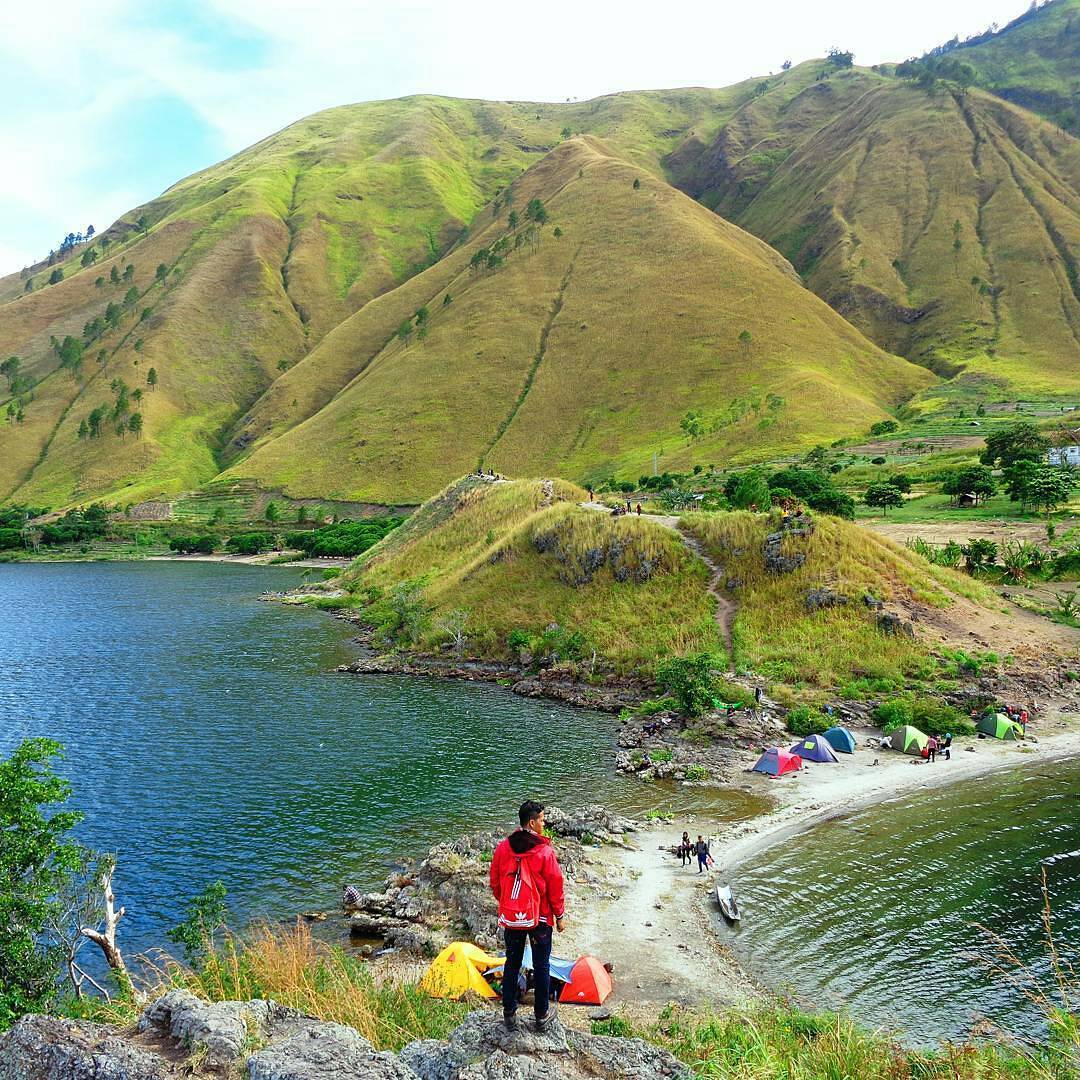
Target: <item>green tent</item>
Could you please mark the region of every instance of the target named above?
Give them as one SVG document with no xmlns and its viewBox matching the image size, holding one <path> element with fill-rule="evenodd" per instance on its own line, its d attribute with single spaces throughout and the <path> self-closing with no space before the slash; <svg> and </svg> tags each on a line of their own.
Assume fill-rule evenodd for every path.
<svg viewBox="0 0 1080 1080">
<path fill-rule="evenodd" d="M 1022 737 L 1023 733 L 1021 726 L 1002 713 L 987 713 L 977 722 L 977 730 L 992 737 L 1005 740 L 1015 740 Z"/>
<path fill-rule="evenodd" d="M 915 756 L 920 756 L 928 741 L 928 736 L 919 730 L 909 725 L 895 729 L 890 736 L 890 745 L 892 749 Z"/>
</svg>

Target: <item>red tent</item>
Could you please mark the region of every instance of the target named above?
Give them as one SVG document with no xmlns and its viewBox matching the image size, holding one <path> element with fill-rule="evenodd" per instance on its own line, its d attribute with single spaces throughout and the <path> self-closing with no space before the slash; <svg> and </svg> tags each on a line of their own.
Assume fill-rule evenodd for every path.
<svg viewBox="0 0 1080 1080">
<path fill-rule="evenodd" d="M 761 772 L 771 776 L 780 776 L 786 773 L 800 769 L 802 765 L 802 758 L 797 754 L 773 747 L 767 750 L 762 754 L 752 771 Z"/>
<path fill-rule="evenodd" d="M 574 965 L 570 974 L 570 980 L 563 987 L 559 1000 L 565 1003 L 600 1005 L 612 991 L 612 983 L 610 975 L 598 958 L 583 955 Z"/>
</svg>

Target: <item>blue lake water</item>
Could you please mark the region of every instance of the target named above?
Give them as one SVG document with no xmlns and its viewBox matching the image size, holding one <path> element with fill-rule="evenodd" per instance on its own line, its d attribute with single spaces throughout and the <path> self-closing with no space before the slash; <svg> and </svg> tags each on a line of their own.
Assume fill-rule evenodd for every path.
<svg viewBox="0 0 1080 1080">
<path fill-rule="evenodd" d="M 738 870 L 738 889 L 744 912 L 741 928 L 725 932 L 737 955 L 771 987 L 791 989 L 804 1002 L 824 1008 L 846 1008 L 865 1021 L 900 1030 L 908 1040 L 921 1043 L 963 1036 L 986 1020 L 1016 1034 L 1039 1036 L 1045 1029 L 1043 1012 L 1021 990 L 997 973 L 997 946 L 984 927 L 1009 946 L 1052 1000 L 1059 1001 L 1042 923 L 1044 869 L 1052 910 L 1051 922 L 1059 950 L 1080 969 L 1080 758 L 1060 763 L 1026 763 L 1024 768 L 918 793 L 818 827 L 768 851 Z M 1016 970 L 1029 990 L 1035 984 Z"/>
<path fill-rule="evenodd" d="M 80 839 L 119 856 L 116 893 L 129 912 L 121 935 L 130 952 L 163 944 L 163 930 L 177 923 L 183 901 L 217 878 L 225 884 L 237 919 L 336 908 L 344 881 L 374 886 L 394 862 L 468 829 L 513 821 L 517 804 L 528 795 L 576 805 L 615 794 L 617 782 L 612 770 L 613 717 L 520 698 L 492 685 L 332 673 L 355 653 L 348 626 L 321 613 L 256 601 L 263 590 L 287 588 L 301 580 L 298 569 L 200 563 L 0 565 L 0 755 L 30 736 L 51 735 L 67 747 L 60 770 L 74 784 L 73 804 L 86 813 Z"/>
</svg>

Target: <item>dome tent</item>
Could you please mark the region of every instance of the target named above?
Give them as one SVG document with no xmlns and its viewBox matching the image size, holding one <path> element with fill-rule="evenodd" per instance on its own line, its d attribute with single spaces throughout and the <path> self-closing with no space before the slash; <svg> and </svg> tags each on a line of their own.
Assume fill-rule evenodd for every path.
<svg viewBox="0 0 1080 1080">
<path fill-rule="evenodd" d="M 894 730 L 890 736 L 890 747 L 895 750 L 915 756 L 921 756 L 928 743 L 928 736 L 921 731 L 909 725 L 905 725 Z"/>
<path fill-rule="evenodd" d="M 1003 713 L 985 713 L 977 723 L 977 731 L 995 738 L 1006 740 L 1015 740 L 1023 737 L 1023 730 L 1021 726 Z"/>
<path fill-rule="evenodd" d="M 766 750 L 759 758 L 752 771 L 759 772 L 775 777 L 799 770 L 802 766 L 802 760 L 799 755 L 791 753 L 780 748 L 774 747 Z"/>
<path fill-rule="evenodd" d="M 822 762 L 837 762 L 838 760 L 829 742 L 821 734 L 814 734 L 806 737 L 801 741 L 790 748 L 790 753 L 800 756 L 803 761 Z"/>
<path fill-rule="evenodd" d="M 845 727 L 835 726 L 824 731 L 824 737 L 835 751 L 845 753 L 854 753 L 856 748 L 856 740 L 852 732 Z"/>
</svg>

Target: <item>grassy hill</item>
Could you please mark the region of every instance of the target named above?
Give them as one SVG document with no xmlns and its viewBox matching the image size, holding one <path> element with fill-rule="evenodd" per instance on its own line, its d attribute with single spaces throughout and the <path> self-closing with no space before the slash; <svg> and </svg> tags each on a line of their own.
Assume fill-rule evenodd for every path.
<svg viewBox="0 0 1080 1080">
<path fill-rule="evenodd" d="M 945 58 L 969 65 L 974 69 L 978 85 L 1008 100 L 1040 114 L 1075 134 L 1080 132 L 1080 0 L 1050 0 L 1035 10 L 1030 9 L 997 32 L 980 35 L 966 42 L 949 43 L 939 54 Z"/>
<path fill-rule="evenodd" d="M 994 396 L 1074 394 L 1080 387 L 1080 372 L 1073 360 L 1080 345 L 1080 142 L 1049 123 L 987 93 L 940 82 L 925 90 L 909 80 L 858 69 L 833 72 L 821 80 L 822 65 L 814 64 L 815 77 L 771 83 L 724 126 L 710 145 L 684 145 L 668 162 L 681 188 L 770 243 L 789 258 L 813 290 L 883 347 L 959 381 L 954 389 Z"/>
<path fill-rule="evenodd" d="M 770 572 L 765 563 L 765 537 L 779 527 L 779 514 L 726 513 L 685 515 L 680 527 L 695 540 L 686 543 L 677 530 L 649 517 L 613 517 L 577 506 L 586 493 L 561 480 L 495 481 L 471 475 L 448 486 L 332 583 L 347 590 L 344 605 L 366 610 L 366 620 L 387 630 L 386 645 L 424 652 L 448 650 L 454 624 L 463 631 L 466 655 L 507 660 L 550 651 L 570 667 L 647 674 L 666 656 L 726 651 L 708 586 L 718 567 L 720 586 L 733 610 L 734 667 L 769 679 L 774 685 L 816 690 L 847 686 L 854 696 L 921 684 L 930 688 L 948 677 L 955 649 L 973 650 L 972 630 L 994 633 L 1004 653 L 1047 648 L 1046 623 L 1020 613 L 1012 618 L 990 589 L 965 575 L 939 567 L 873 533 L 836 518 L 815 514 L 810 534 L 792 533 L 782 541 L 781 554 L 805 559 L 789 573 Z M 411 635 L 401 632 L 400 614 L 408 597 L 428 610 Z M 914 636 L 887 634 L 878 623 L 883 611 L 916 628 Z M 708 567 L 691 546 L 696 540 L 713 564 Z"/>
<path fill-rule="evenodd" d="M 602 663 L 623 672 L 650 667 L 666 655 L 715 649 L 718 635 L 706 586 L 707 568 L 695 559 L 673 531 L 656 524 L 626 517 L 615 519 L 576 506 L 586 492 L 561 480 L 528 480 L 497 482 L 466 476 L 423 505 L 410 520 L 373 548 L 334 583 L 352 591 L 358 604 L 378 596 L 370 615 L 376 622 L 386 618 L 387 597 L 402 583 L 421 582 L 423 600 L 433 610 L 413 646 L 432 650 L 448 637 L 442 624 L 454 612 L 463 612 L 470 651 L 509 659 L 522 648 L 562 650 L 563 659 L 586 661 L 595 649 Z M 576 643 L 550 628 L 554 625 L 582 636 Z M 514 645 L 514 631 L 525 644 Z"/>
<path fill-rule="evenodd" d="M 391 503 L 421 500 L 481 460 L 508 473 L 560 472 L 584 480 L 663 469 L 761 458 L 854 434 L 935 382 L 886 354 L 900 354 L 952 380 L 920 400 L 931 409 L 947 396 L 1075 395 L 1080 338 L 1080 142 L 1033 114 L 982 91 L 939 82 L 932 94 L 895 74 L 813 62 L 727 88 L 625 93 L 560 105 L 421 97 L 340 107 L 307 118 L 171 188 L 71 253 L 0 280 L 0 357 L 19 357 L 18 378 L 0 384 L 0 500 L 59 507 L 101 497 L 124 504 L 185 494 L 220 478 L 305 497 Z M 1074 0 L 1059 0 L 989 40 L 959 50 L 1006 65 L 1018 80 L 1071 79 Z M 530 198 L 543 199 L 552 219 L 535 243 L 521 219 Z M 512 246 L 496 272 L 469 267 L 475 254 L 505 239 Z M 394 335 L 422 307 L 432 319 L 406 342 Z M 806 293 L 785 258 L 833 312 Z"/>
<path fill-rule="evenodd" d="M 514 183 L 498 212 L 487 211 L 464 244 L 434 267 L 349 319 L 298 367 L 294 379 L 316 387 L 353 373 L 350 384 L 317 414 L 263 445 L 227 473 L 293 494 L 317 489 L 334 498 L 378 502 L 425 498 L 451 475 L 483 464 L 517 476 L 560 470 L 587 478 L 649 471 L 654 451 L 665 468 L 804 447 L 860 430 L 869 418 L 880 418 L 931 380 L 926 373 L 877 349 L 801 285 L 785 261 L 771 249 L 610 152 L 597 140 L 582 137 L 562 144 Z M 393 338 L 395 326 L 423 305 L 431 312 L 423 341 Z M 528 243 L 525 210 L 532 200 L 540 199 L 552 220 Z M 494 271 L 470 269 L 474 254 L 506 243 L 505 262 Z M 702 429 L 691 438 L 680 425 L 693 412 Z M 269 431 L 277 425 L 262 413 L 268 397 L 251 415 Z"/>
</svg>

